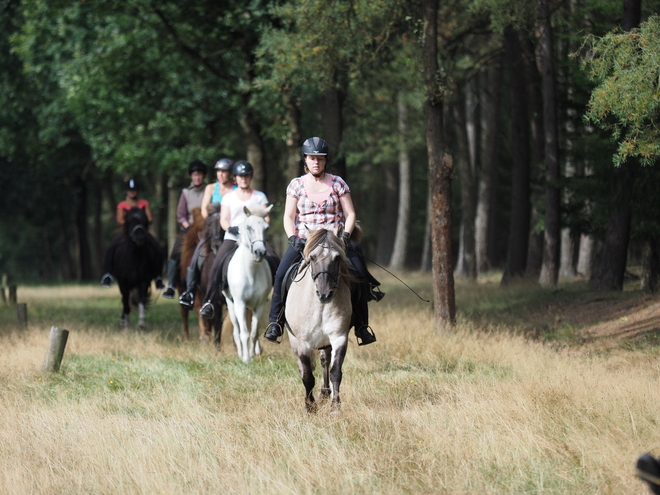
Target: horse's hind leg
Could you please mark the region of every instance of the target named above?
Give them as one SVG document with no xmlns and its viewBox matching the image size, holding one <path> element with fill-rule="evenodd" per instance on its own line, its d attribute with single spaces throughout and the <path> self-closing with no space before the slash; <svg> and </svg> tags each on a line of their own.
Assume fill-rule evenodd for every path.
<svg viewBox="0 0 660 495">
<path fill-rule="evenodd" d="M 138 305 L 138 329 L 141 330 L 145 330 L 146 328 L 146 312 L 145 305 L 143 302 L 139 302 Z"/>
<path fill-rule="evenodd" d="M 305 401 L 306 408 L 308 413 L 315 413 L 317 410 L 317 406 L 313 394 L 313 389 L 315 384 L 315 380 L 313 372 L 313 364 L 310 355 L 298 356 L 298 362 L 300 375 L 306 392 Z"/>
<path fill-rule="evenodd" d="M 327 346 L 320 349 L 319 352 L 320 361 L 322 368 L 322 387 L 320 391 L 319 399 L 323 401 L 328 399 L 331 394 L 330 384 L 329 379 L 331 354 L 332 350 L 331 346 Z"/>
<path fill-rule="evenodd" d="M 342 368 L 347 349 L 347 345 L 345 341 L 343 344 L 332 350 L 332 364 L 330 370 L 330 377 L 332 396 L 332 404 L 335 409 L 339 411 L 340 405 L 340 397 L 339 393 L 342 376 Z"/>
</svg>

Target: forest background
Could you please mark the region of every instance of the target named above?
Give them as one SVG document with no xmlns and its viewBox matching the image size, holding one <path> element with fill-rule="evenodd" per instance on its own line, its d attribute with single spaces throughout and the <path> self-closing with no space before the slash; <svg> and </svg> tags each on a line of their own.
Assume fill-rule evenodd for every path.
<svg viewBox="0 0 660 495">
<path fill-rule="evenodd" d="M 504 283 L 521 276 L 551 287 L 560 278 L 584 276 L 597 288 L 622 290 L 627 262 L 642 263 L 644 288 L 656 290 L 660 264 L 659 207 L 654 197 L 660 177 L 654 163 L 657 154 L 656 105 L 660 102 L 658 1 L 606 0 L 488 0 L 448 1 L 426 0 L 188 1 L 0 0 L 0 272 L 24 282 L 92 281 L 100 277 L 103 252 L 115 230 L 114 208 L 123 195 L 123 180 L 135 176 L 154 212 L 152 231 L 166 250 L 176 233 L 174 211 L 180 190 L 188 184 L 187 163 L 199 158 L 211 168 L 220 157 L 249 160 L 255 168 L 255 183 L 276 206 L 271 232 L 278 247 L 285 247 L 281 219 L 286 183 L 301 172 L 300 146 L 305 137 L 323 136 L 331 145 L 330 171 L 347 179 L 365 232 L 364 247 L 369 259 L 396 269 L 431 269 L 434 248 L 454 269 L 454 276 L 474 279 L 494 269 L 502 270 Z M 444 220 L 452 242 L 440 248 L 432 243 L 435 220 Z M 433 187 L 440 179 L 451 187 L 435 189 L 450 206 L 445 218 L 434 204 Z M 439 110 L 440 133 L 435 139 L 429 131 L 431 109 Z M 445 176 L 439 178 L 429 155 L 440 150 Z M 438 34 L 429 43 L 430 18 Z M 443 288 L 454 290 L 450 279 Z"/>
</svg>

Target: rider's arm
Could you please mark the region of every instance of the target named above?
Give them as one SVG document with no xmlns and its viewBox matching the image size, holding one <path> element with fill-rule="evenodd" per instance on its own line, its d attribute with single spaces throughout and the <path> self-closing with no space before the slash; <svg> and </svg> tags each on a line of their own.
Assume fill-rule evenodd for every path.
<svg viewBox="0 0 660 495">
<path fill-rule="evenodd" d="M 220 222 L 222 229 L 226 231 L 229 229 L 230 225 L 230 219 L 231 215 L 230 212 L 230 207 L 226 204 L 224 202 L 221 206 L 220 217 Z"/>
<path fill-rule="evenodd" d="M 151 224 L 153 220 L 152 210 L 151 212 L 150 206 L 148 202 L 145 203 L 144 210 L 149 224 Z"/>
<path fill-rule="evenodd" d="M 208 210 L 208 206 L 210 203 L 213 192 L 213 187 L 214 189 L 215 184 L 208 184 L 205 189 L 201 204 L 201 213 L 203 218 L 205 219 L 209 216 Z"/>
<path fill-rule="evenodd" d="M 177 221 L 181 226 L 181 227 L 185 229 L 189 227 L 188 219 L 188 215 L 187 200 L 185 194 L 182 193 L 180 196 L 177 208 Z"/>
<path fill-rule="evenodd" d="M 350 193 L 346 193 L 339 197 L 341 207 L 344 214 L 345 219 L 344 232 L 352 233 L 356 223 L 356 214 L 355 210 Z"/>
<path fill-rule="evenodd" d="M 125 223 L 126 211 L 125 209 L 118 207 L 117 206 L 116 213 L 116 218 L 117 224 L 121 226 Z"/>
<path fill-rule="evenodd" d="M 287 238 L 288 238 L 295 234 L 295 221 L 297 214 L 297 198 L 287 195 L 286 198 L 285 209 L 283 219 L 283 225 Z"/>
</svg>

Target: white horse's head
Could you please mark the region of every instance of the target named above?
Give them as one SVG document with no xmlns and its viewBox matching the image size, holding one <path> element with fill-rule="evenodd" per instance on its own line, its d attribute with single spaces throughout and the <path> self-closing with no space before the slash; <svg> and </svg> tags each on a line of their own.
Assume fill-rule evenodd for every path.
<svg viewBox="0 0 660 495">
<path fill-rule="evenodd" d="M 265 235 L 269 225 L 266 219 L 274 205 L 270 205 L 266 207 L 257 206 L 250 209 L 244 206 L 244 212 L 246 217 L 239 229 L 239 242 L 249 248 L 252 254 L 254 262 L 261 262 L 266 254 Z"/>
</svg>

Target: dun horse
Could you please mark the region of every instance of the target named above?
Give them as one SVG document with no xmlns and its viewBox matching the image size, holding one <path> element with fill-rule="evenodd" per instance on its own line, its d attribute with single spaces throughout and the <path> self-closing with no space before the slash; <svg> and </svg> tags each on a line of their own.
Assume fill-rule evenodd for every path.
<svg viewBox="0 0 660 495">
<path fill-rule="evenodd" d="M 298 359 L 298 367 L 306 392 L 305 400 L 307 412 L 316 412 L 316 406 L 313 390 L 315 384 L 314 371 L 316 350 L 319 350 L 323 381 L 320 396 L 321 400 L 332 396 L 332 405 L 338 410 L 340 405 L 339 391 L 342 378 L 342 366 L 346 352 L 352 311 L 351 296 L 351 276 L 348 267 L 344 243 L 340 239 L 342 233 L 332 230 L 321 229 L 311 233 L 307 241 L 298 273 L 288 291 L 285 313 L 291 346 Z"/>
<path fill-rule="evenodd" d="M 129 316 L 131 309 L 131 304 L 137 307 L 139 316 L 138 325 L 139 330 L 146 328 L 146 309 L 149 298 L 152 279 L 161 274 L 164 261 L 163 253 L 156 241 L 147 230 L 148 222 L 144 210 L 135 207 L 127 212 L 123 235 L 119 240 L 114 256 L 111 273 L 118 283 L 122 298 L 123 308 L 121 318 L 121 326 L 126 330 L 129 326 Z"/>
<path fill-rule="evenodd" d="M 269 306 L 269 297 L 272 290 L 272 276 L 269 264 L 263 259 L 266 255 L 265 233 L 269 225 L 265 219 L 273 205 L 266 208 L 255 209 L 251 211 L 244 207 L 246 218 L 239 228 L 239 237 L 236 250 L 228 264 L 226 282 L 226 288 L 222 288 L 224 292 L 229 314 L 233 325 L 233 337 L 240 358 L 245 362 L 251 361 L 255 355 L 261 354 L 262 350 L 259 341 L 258 334 Z M 252 313 L 250 326 L 248 323 L 247 312 L 249 308 Z"/>
<path fill-rule="evenodd" d="M 182 246 L 180 283 L 178 289 L 180 295 L 185 289 L 186 271 L 190 263 L 195 249 L 200 239 L 205 239 L 199 259 L 204 260 L 200 268 L 201 272 L 195 298 L 194 309 L 198 312 L 202 303 L 202 297 L 209 282 L 210 272 L 213 259 L 221 244 L 225 233 L 221 228 L 219 219 L 220 205 L 211 205 L 207 219 L 202 218 L 200 207 L 193 209 L 193 224 L 186 234 Z M 225 303 L 223 295 L 219 293 L 214 302 L 215 310 L 213 320 L 198 317 L 200 332 L 200 340 L 205 341 L 210 340 L 213 333 L 213 343 L 219 351 L 223 322 L 222 313 L 222 307 Z M 189 326 L 188 321 L 189 311 L 185 306 L 180 306 L 183 325 L 183 336 L 185 341 L 189 340 Z"/>
</svg>

